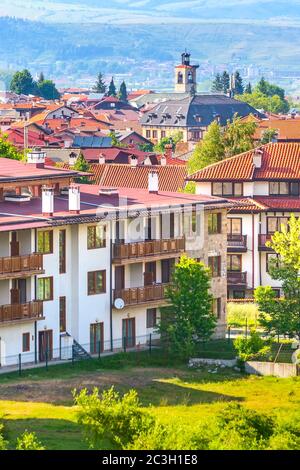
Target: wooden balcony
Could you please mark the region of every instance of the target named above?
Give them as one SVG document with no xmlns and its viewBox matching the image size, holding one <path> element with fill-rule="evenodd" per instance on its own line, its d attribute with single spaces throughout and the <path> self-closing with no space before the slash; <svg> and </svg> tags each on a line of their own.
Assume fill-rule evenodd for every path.
<svg viewBox="0 0 300 470">
<path fill-rule="evenodd" d="M 230 286 L 247 286 L 247 272 L 228 271 L 227 274 L 227 284 Z"/>
<path fill-rule="evenodd" d="M 230 252 L 247 252 L 247 235 L 235 234 L 228 234 L 227 237 L 227 251 Z"/>
<path fill-rule="evenodd" d="M 153 284 L 153 285 L 142 287 L 125 289 L 121 290 L 114 290 L 113 295 L 113 299 L 121 298 L 125 301 L 125 306 L 133 305 L 146 304 L 153 302 L 164 301 L 166 297 L 166 290 L 169 284 Z"/>
<path fill-rule="evenodd" d="M 118 243 L 113 245 L 113 262 L 117 264 L 134 263 L 142 261 L 146 258 L 157 259 L 169 258 L 170 255 L 179 255 L 185 251 L 185 237 L 180 238 L 158 240 L 144 241 L 130 243 Z"/>
<path fill-rule="evenodd" d="M 273 251 L 272 248 L 266 246 L 266 242 L 269 241 L 271 241 L 272 234 L 259 234 L 258 237 L 258 250 L 261 251 Z"/>
<path fill-rule="evenodd" d="M 20 304 L 16 304 L 4 305 L 0 306 L 0 326 L 4 323 L 14 323 L 19 322 L 40 320 L 44 318 L 43 315 L 43 301 L 33 301 L 28 303 Z"/>
<path fill-rule="evenodd" d="M 43 265 L 43 255 L 38 253 L 22 256 L 4 257 L 0 258 L 0 279 L 6 279 L 11 278 L 24 277 L 36 274 L 44 274 Z"/>
</svg>

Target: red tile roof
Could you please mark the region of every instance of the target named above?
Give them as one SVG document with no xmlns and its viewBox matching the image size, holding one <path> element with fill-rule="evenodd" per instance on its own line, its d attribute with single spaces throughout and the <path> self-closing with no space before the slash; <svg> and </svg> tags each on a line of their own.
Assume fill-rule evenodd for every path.
<svg viewBox="0 0 300 470">
<path fill-rule="evenodd" d="M 44 168 L 36 168 L 35 165 L 29 164 L 24 163 L 19 161 L 6 158 L 0 158 L 0 183 L 4 181 L 14 181 L 18 179 L 26 178 L 27 180 L 31 178 L 33 179 L 38 178 L 57 178 L 71 176 L 76 176 L 77 172 L 61 168 L 44 166 Z"/>
<path fill-rule="evenodd" d="M 272 143 L 261 147 L 263 151 L 262 162 L 262 167 L 258 169 L 254 167 L 253 160 L 254 150 L 229 158 L 209 166 L 189 176 L 187 180 L 198 181 L 242 181 L 265 180 L 300 180 L 300 143 Z"/>
<path fill-rule="evenodd" d="M 232 209 L 231 212 L 238 213 L 255 213 L 273 211 L 278 211 L 276 210 L 293 212 L 294 211 L 299 212 L 300 210 L 300 198 L 282 197 L 274 197 L 274 198 L 267 196 L 256 196 L 252 198 L 239 198 L 231 199 L 232 202 L 240 203 L 243 204 L 239 207 L 237 206 Z"/>
</svg>

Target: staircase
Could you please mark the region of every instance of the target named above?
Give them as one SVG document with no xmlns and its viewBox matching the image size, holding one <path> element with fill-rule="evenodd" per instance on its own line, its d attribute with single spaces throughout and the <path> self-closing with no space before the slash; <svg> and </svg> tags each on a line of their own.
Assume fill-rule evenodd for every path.
<svg viewBox="0 0 300 470">
<path fill-rule="evenodd" d="M 72 347 L 73 353 L 73 358 L 76 360 L 83 360 L 92 359 L 91 355 L 74 339 L 73 338 L 73 343 Z"/>
</svg>

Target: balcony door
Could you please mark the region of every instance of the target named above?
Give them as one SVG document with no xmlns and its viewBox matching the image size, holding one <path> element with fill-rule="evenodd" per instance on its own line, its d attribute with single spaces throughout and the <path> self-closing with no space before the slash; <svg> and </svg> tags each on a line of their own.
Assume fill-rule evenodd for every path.
<svg viewBox="0 0 300 470">
<path fill-rule="evenodd" d="M 136 333 L 135 322 L 135 318 L 131 318 L 127 319 L 122 319 L 122 324 L 123 342 L 126 344 L 122 345 L 128 348 L 133 347 L 134 347 L 136 343 Z"/>
<path fill-rule="evenodd" d="M 118 290 L 123 290 L 125 287 L 125 271 L 124 266 L 116 266 L 115 269 L 115 290 L 120 291 Z"/>
<path fill-rule="evenodd" d="M 144 286 L 147 286 L 152 285 L 156 283 L 156 262 L 147 262 L 149 263 L 145 263 L 144 282 Z"/>
<path fill-rule="evenodd" d="M 50 330 L 39 331 L 39 361 L 41 362 L 45 362 L 46 358 L 46 351 L 47 353 L 47 357 L 50 361 L 53 357 L 53 332 L 54 331 Z"/>
<path fill-rule="evenodd" d="M 241 236 L 242 234 L 242 219 L 240 218 L 228 218 L 228 226 L 227 224 L 228 230 L 228 235 L 233 238 L 235 238 L 235 236 Z"/>
<path fill-rule="evenodd" d="M 102 321 L 101 323 L 97 323 L 93 324 L 90 325 L 90 350 L 91 354 L 96 354 L 104 351 L 104 324 Z"/>
<path fill-rule="evenodd" d="M 168 283 L 171 281 L 172 271 L 174 267 L 175 263 L 175 259 L 167 259 L 161 261 L 162 279 L 162 283 Z"/>
<path fill-rule="evenodd" d="M 19 280 L 14 280 L 12 281 L 11 296 L 11 304 L 22 304 L 26 303 L 27 299 L 26 290 L 26 279 L 17 279 Z"/>
<path fill-rule="evenodd" d="M 13 256 L 19 256 L 19 242 L 17 238 L 17 232 L 15 231 L 11 233 L 10 251 L 12 257 Z"/>
</svg>

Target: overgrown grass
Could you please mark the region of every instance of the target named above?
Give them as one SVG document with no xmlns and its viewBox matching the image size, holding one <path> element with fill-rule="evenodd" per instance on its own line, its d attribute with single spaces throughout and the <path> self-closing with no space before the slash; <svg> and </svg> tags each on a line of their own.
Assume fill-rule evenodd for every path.
<svg viewBox="0 0 300 470">
<path fill-rule="evenodd" d="M 259 313 L 257 305 L 253 303 L 239 303 L 229 302 L 227 305 L 227 320 L 228 326 L 237 327 L 245 327 L 247 321 L 248 327 L 259 327 Z"/>
</svg>

